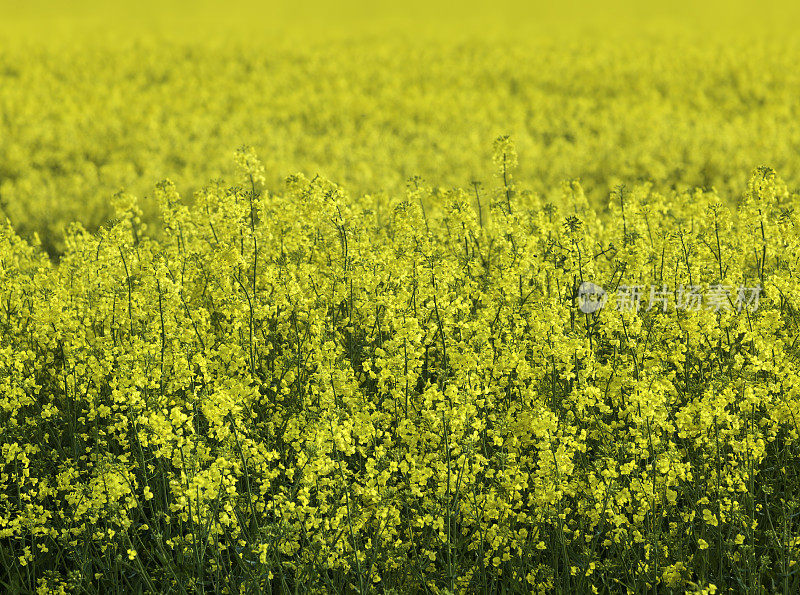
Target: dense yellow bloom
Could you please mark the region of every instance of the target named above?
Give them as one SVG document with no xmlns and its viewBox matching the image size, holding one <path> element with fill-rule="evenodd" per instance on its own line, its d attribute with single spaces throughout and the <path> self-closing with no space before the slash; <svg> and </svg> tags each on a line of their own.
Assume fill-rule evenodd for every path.
<svg viewBox="0 0 800 595">
<path fill-rule="evenodd" d="M 243 37 L 229 34 L 167 42 L 151 31 L 131 39 L 82 38 L 69 45 L 8 43 L 0 57 L 0 585 L 26 592 L 186 591 L 433 592 L 638 592 L 669 589 L 702 592 L 778 585 L 791 593 L 800 551 L 797 457 L 800 444 L 800 367 L 798 353 L 800 254 L 797 43 L 751 31 L 727 42 L 666 29 L 614 40 L 573 29 L 529 36 L 512 29 L 461 39 L 412 31 L 396 36 Z M 586 286 L 604 293 L 601 307 L 587 312 Z"/>
</svg>

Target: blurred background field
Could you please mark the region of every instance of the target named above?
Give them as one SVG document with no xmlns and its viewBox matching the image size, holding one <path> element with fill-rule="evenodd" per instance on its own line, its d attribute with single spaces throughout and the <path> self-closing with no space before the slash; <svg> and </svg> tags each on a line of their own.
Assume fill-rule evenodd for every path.
<svg viewBox="0 0 800 595">
<path fill-rule="evenodd" d="M 712 185 L 735 203 L 752 168 L 769 163 L 793 186 L 798 182 L 800 46 L 790 35 L 800 9 L 787 3 L 639 3 L 620 1 L 600 5 L 574 1 L 555 8 L 544 2 L 453 3 L 287 2 L 98 2 L 4 2 L 0 11 L 0 209 L 25 237 L 36 232 L 52 257 L 62 252 L 64 227 L 75 219 L 94 230 L 110 217 L 110 198 L 121 189 L 143 198 L 146 217 L 153 211 L 146 198 L 155 183 L 169 176 L 187 197 L 212 178 L 231 175 L 231 153 L 242 144 L 252 145 L 266 164 L 269 190 L 281 190 L 283 178 L 296 172 L 319 173 L 342 184 L 353 196 L 378 200 L 402 190 L 409 176 L 420 175 L 432 185 L 448 187 L 487 179 L 491 140 L 500 134 L 512 134 L 522 157 L 519 180 L 544 195 L 561 196 L 561 181 L 580 177 L 589 196 L 600 205 L 617 183 L 651 181 L 659 191 Z"/>
<path fill-rule="evenodd" d="M 332 3 L 315 0 L 273 0 L 266 2 L 254 0 L 233 0 L 226 2 L 215 0 L 143 0 L 136 2 L 129 0 L 111 3 L 100 0 L 74 0 L 67 3 L 54 0 L 5 0 L 3 4 L 4 23 L 17 32 L 22 25 L 37 30 L 54 27 L 73 33 L 82 29 L 105 28 L 111 23 L 121 28 L 171 28 L 173 33 L 190 33 L 197 27 L 264 32 L 273 28 L 302 30 L 314 26 L 357 33 L 356 29 L 392 26 L 410 26 L 414 28 L 457 29 L 502 26 L 505 30 L 540 26 L 570 28 L 599 25 L 605 29 L 614 28 L 620 29 L 667 23 L 710 31 L 747 28 L 791 31 L 794 19 L 800 12 L 796 4 L 782 0 L 759 2 L 708 0 L 701 2 L 682 0 L 671 2 L 635 2 L 631 0 L 613 0 L 595 4 L 586 0 L 567 0 L 556 4 L 543 1 L 499 0 L 491 3 L 477 1 L 411 0 L 404 2 L 349 0 Z"/>
</svg>

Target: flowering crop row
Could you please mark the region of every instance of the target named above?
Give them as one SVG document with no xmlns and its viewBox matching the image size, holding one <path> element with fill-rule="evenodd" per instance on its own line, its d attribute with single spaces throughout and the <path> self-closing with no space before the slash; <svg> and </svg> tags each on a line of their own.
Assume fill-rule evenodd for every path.
<svg viewBox="0 0 800 595">
<path fill-rule="evenodd" d="M 267 191 L 265 167 L 248 148 L 237 152 L 238 184 L 211 182 L 187 204 L 169 180 L 156 186 L 157 226 L 150 225 L 132 195 L 116 196 L 114 222 L 92 234 L 76 223 L 66 233 L 59 265 L 4 224 L 0 238 L 0 582 L 8 590 L 107 592 L 112 589 L 152 591 L 467 592 L 631 592 L 701 588 L 752 592 L 797 589 L 800 380 L 798 357 L 799 200 L 771 169 L 755 170 L 737 210 L 714 191 L 658 192 L 650 185 L 616 189 L 609 198 L 609 214 L 596 214 L 578 182 L 565 183 L 554 202 L 518 182 L 512 141 L 502 136 L 494 144 L 495 181 L 462 189 L 436 190 L 414 177 L 404 191 L 373 210 L 322 177 L 291 176 L 280 193 Z M 584 281 L 612 290 L 621 285 L 762 287 L 758 308 L 579 310 L 576 295 Z"/>
</svg>

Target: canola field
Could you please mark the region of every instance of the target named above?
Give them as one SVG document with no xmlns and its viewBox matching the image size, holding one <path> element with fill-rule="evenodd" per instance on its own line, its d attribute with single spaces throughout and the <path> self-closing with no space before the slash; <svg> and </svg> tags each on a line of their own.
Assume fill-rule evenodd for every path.
<svg viewBox="0 0 800 595">
<path fill-rule="evenodd" d="M 352 2 L 301 19 L 291 4 L 147 2 L 134 9 L 81 0 L 71 7 L 41 0 L 26 5 L 0 3 L 0 591 L 11 593 L 792 593 L 800 591 L 800 119 L 800 42 L 792 35 L 793 7 L 777 6 L 707 23 L 707 13 L 642 14 L 632 3 L 616 3 L 625 19 L 585 6 L 573 16 L 501 3 L 493 7 L 412 4 L 407 11 Z"/>
</svg>

